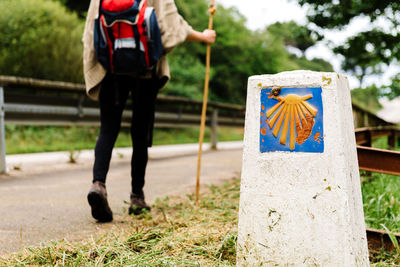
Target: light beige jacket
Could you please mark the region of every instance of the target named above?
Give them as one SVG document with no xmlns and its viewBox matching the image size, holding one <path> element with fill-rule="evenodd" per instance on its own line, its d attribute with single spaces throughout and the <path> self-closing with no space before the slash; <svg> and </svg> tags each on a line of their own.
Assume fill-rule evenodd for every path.
<svg viewBox="0 0 400 267">
<path fill-rule="evenodd" d="M 148 6 L 154 7 L 156 13 L 162 36 L 162 41 L 165 53 L 169 52 L 176 46 L 185 41 L 188 36 L 192 33 L 193 29 L 178 13 L 174 0 L 148 0 Z M 93 38 L 94 28 L 94 21 L 98 14 L 100 0 L 91 0 L 89 8 L 83 37 L 84 48 L 83 57 L 84 73 L 87 95 L 97 101 L 101 84 L 101 82 L 106 75 L 106 71 L 96 58 Z M 160 88 L 164 86 L 170 78 L 170 71 L 166 56 L 164 54 L 156 65 L 156 74 Z"/>
</svg>

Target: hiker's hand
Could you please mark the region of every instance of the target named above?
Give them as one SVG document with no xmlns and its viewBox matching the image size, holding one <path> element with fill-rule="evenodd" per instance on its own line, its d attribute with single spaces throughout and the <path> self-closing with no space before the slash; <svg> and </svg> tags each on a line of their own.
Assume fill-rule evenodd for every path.
<svg viewBox="0 0 400 267">
<path fill-rule="evenodd" d="M 207 29 L 202 32 L 199 32 L 195 30 L 193 30 L 186 40 L 188 41 L 197 42 L 203 42 L 207 44 L 212 44 L 215 42 L 216 36 L 216 31 Z"/>
<path fill-rule="evenodd" d="M 213 30 L 205 29 L 207 30 L 204 30 L 202 34 L 203 36 L 203 41 L 208 44 L 213 44 L 215 42 L 216 38 L 216 32 Z"/>
</svg>

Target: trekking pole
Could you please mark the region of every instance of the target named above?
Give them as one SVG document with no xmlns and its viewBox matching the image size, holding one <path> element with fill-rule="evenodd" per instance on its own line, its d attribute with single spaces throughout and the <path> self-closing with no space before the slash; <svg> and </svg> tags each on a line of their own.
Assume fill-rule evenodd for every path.
<svg viewBox="0 0 400 267">
<path fill-rule="evenodd" d="M 199 139 L 199 143 L 198 162 L 197 169 L 196 192 L 196 204 L 198 204 L 199 198 L 200 176 L 201 163 L 202 153 L 202 147 L 204 136 L 205 123 L 206 119 L 206 115 L 208 95 L 209 83 L 210 67 L 211 45 L 209 44 L 207 45 L 206 64 L 206 70 L 204 90 L 203 101 L 201 120 L 200 134 Z M 213 25 L 213 16 L 216 11 L 215 4 L 215 0 L 212 0 L 210 5 L 209 12 L 210 13 L 208 29 L 212 31 Z"/>
</svg>

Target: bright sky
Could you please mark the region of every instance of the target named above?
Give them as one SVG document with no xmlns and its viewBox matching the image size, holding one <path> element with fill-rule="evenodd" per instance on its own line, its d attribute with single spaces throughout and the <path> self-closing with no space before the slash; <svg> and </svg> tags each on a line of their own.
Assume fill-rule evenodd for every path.
<svg viewBox="0 0 400 267">
<path fill-rule="evenodd" d="M 278 21 L 282 22 L 292 20 L 302 24 L 306 22 L 305 14 L 305 10 L 298 6 L 296 0 L 253 0 L 249 1 L 237 0 L 216 0 L 216 2 L 221 4 L 227 7 L 234 6 L 239 9 L 242 14 L 246 16 L 248 22 L 247 26 L 252 29 L 262 28 L 267 25 L 274 23 Z"/>
<path fill-rule="evenodd" d="M 307 20 L 305 16 L 307 9 L 301 7 L 297 4 L 297 0 L 253 0 L 249 1 L 237 0 L 216 0 L 216 2 L 227 7 L 234 6 L 247 18 L 247 25 L 249 28 L 254 30 L 263 28 L 278 21 L 283 22 L 293 20 L 300 24 L 305 24 Z M 368 19 L 362 18 L 353 21 L 344 31 L 327 31 L 323 33 L 325 37 L 336 45 L 343 43 L 346 38 L 370 27 L 370 23 Z M 330 50 L 326 42 L 322 42 L 306 51 L 306 56 L 310 59 L 314 57 L 319 57 L 331 62 L 336 72 L 343 72 L 340 67 L 341 59 Z M 389 78 L 399 70 L 390 67 L 383 77 L 371 77 L 366 79 L 366 83 L 371 83 L 378 82 L 389 83 Z M 348 75 L 350 82 L 350 87 L 353 88 L 360 86 L 357 79 Z M 384 23 L 378 22 L 380 26 L 384 26 Z"/>
</svg>

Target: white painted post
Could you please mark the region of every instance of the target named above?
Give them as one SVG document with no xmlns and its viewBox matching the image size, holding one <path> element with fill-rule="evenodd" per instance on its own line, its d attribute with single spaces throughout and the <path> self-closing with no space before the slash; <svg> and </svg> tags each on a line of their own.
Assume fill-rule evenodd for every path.
<svg viewBox="0 0 400 267">
<path fill-rule="evenodd" d="M 237 251 L 237 266 L 369 266 L 366 232 L 364 219 L 350 94 L 347 77 L 334 73 L 322 73 L 307 71 L 294 71 L 271 75 L 254 76 L 249 79 L 248 88 L 239 215 L 239 225 Z M 273 114 L 277 114 L 282 107 L 282 129 L 288 129 L 287 138 L 283 138 L 283 130 L 274 138 L 273 131 L 279 123 L 280 118 L 274 122 L 271 107 L 262 106 L 262 99 L 273 104 L 283 103 Z M 273 87 L 282 87 L 278 97 L 270 94 Z M 308 138 L 301 144 L 299 138 L 301 134 Z M 305 131 L 308 125 L 312 126 L 312 132 Z M 314 93 L 308 96 L 304 94 L 307 90 Z M 321 107 L 317 108 L 320 97 Z M 300 115 L 306 115 L 303 121 Z M 310 124 L 307 118 L 314 122 Z"/>
<path fill-rule="evenodd" d="M 4 91 L 2 86 L 0 84 L 0 174 L 5 174 L 6 172 L 6 157 L 5 138 L 5 124 L 4 119 L 5 115 L 4 106 Z"/>
</svg>

